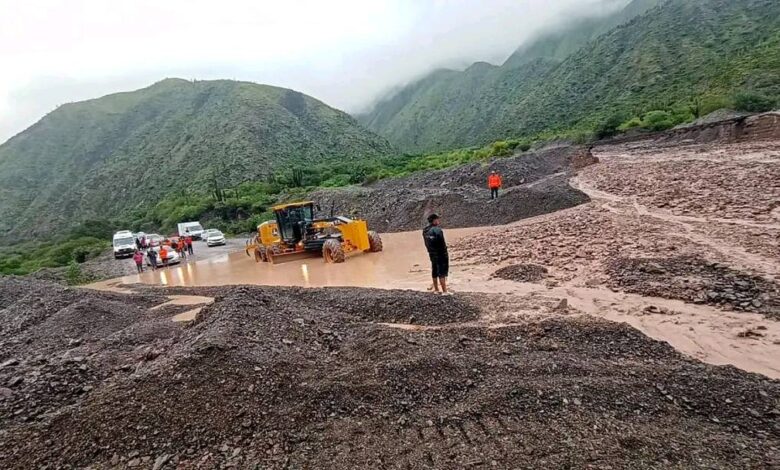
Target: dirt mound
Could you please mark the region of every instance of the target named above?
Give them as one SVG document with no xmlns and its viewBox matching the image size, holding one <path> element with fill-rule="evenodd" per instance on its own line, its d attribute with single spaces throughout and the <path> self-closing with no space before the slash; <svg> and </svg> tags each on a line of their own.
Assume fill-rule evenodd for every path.
<svg viewBox="0 0 780 470">
<path fill-rule="evenodd" d="M 757 141 L 762 140 L 777 140 L 780 136 L 780 111 L 772 111 L 760 114 L 748 115 L 739 114 L 729 117 L 729 113 L 716 111 L 712 115 L 702 118 L 699 122 L 659 132 L 649 132 L 633 130 L 615 137 L 602 140 L 598 144 L 603 145 L 641 141 L 646 141 L 650 144 L 657 146 L 675 146 L 680 144 L 721 142 L 725 143 Z"/>
<path fill-rule="evenodd" d="M 458 296 L 441 298 L 426 293 L 379 289 L 371 291 L 371 295 L 361 296 L 353 296 L 354 289 L 330 288 L 323 292 L 317 292 L 310 289 L 292 289 L 291 296 L 301 301 L 315 303 L 327 296 L 327 308 L 332 311 L 367 321 L 393 323 L 414 323 L 424 325 L 436 325 L 477 320 L 480 310 Z"/>
<path fill-rule="evenodd" d="M 406 177 L 382 180 L 369 186 L 313 192 L 310 196 L 325 211 L 366 219 L 373 229 L 385 232 L 417 229 L 425 225 L 425 218 L 434 211 L 445 217 L 448 228 L 505 224 L 514 221 L 571 207 L 588 201 L 587 196 L 569 186 L 567 174 L 597 161 L 585 147 L 557 147 L 494 160 L 484 163 L 476 163 L 439 171 L 412 174 Z M 504 187 L 499 198 L 492 202 L 486 186 L 487 176 L 494 168 L 503 175 Z"/>
<path fill-rule="evenodd" d="M 176 467 L 299 468 L 326 466 L 337 468 L 451 468 L 466 465 L 552 467 L 734 466 L 766 467 L 777 461 L 780 433 L 776 426 L 780 383 L 728 367 L 712 367 L 684 358 L 664 343 L 653 341 L 626 325 L 584 318 L 556 319 L 501 328 L 454 325 L 438 328 L 397 329 L 373 321 L 418 316 L 431 322 L 473 318 L 476 311 L 467 298 L 446 298 L 430 295 L 355 289 L 291 289 L 235 287 L 210 290 L 217 298 L 190 327 L 174 326 L 167 339 L 139 336 L 148 318 L 121 330 L 123 341 L 106 341 L 82 362 L 72 360 L 56 379 L 32 380 L 50 372 L 19 350 L 17 362 L 0 368 L 0 381 L 12 374 L 23 378 L 0 404 L 0 458 L 7 468 L 110 466 L 172 468 Z M 127 366 L 108 367 L 103 361 L 127 342 L 141 341 L 127 357 Z M 35 406 L 20 400 L 34 388 Z M 154 297 L 138 294 L 130 307 Z M 431 316 L 415 310 L 419 302 Z M 204 295 L 203 290 L 191 289 L 189 294 Z M 122 309 L 121 303 L 110 302 L 111 308 Z M 68 294 L 57 290 L 57 300 Z"/>
<path fill-rule="evenodd" d="M 761 277 L 745 274 L 720 264 L 693 257 L 675 258 L 621 258 L 614 260 L 607 265 L 607 272 L 610 277 L 608 285 L 630 292 L 644 295 L 683 300 L 696 303 L 705 303 L 722 307 L 729 310 L 748 311 L 757 311 L 780 320 L 780 286 Z"/>
<path fill-rule="evenodd" d="M 543 266 L 532 264 L 514 264 L 500 269 L 493 273 L 492 277 L 521 282 L 538 282 L 545 278 L 549 271 Z"/>
</svg>

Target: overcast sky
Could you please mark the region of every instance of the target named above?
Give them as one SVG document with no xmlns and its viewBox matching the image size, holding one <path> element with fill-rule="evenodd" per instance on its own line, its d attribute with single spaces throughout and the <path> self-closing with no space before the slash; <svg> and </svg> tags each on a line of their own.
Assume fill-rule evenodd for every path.
<svg viewBox="0 0 780 470">
<path fill-rule="evenodd" d="M 61 104 L 143 87 L 166 77 L 209 79 L 224 78 L 254 81 L 297 89 L 349 112 L 361 111 L 394 86 L 402 85 L 438 67 L 461 68 L 478 59 L 499 64 L 524 41 L 541 31 L 585 15 L 601 14 L 626 0 L 232 0 L 213 1 L 187 0 L 0 0 L 0 142 L 19 132 Z"/>
</svg>

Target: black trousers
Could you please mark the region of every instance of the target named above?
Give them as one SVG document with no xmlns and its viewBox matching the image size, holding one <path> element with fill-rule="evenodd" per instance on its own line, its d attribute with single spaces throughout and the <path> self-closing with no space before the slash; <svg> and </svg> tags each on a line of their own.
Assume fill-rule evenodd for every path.
<svg viewBox="0 0 780 470">
<path fill-rule="evenodd" d="M 491 188 L 491 199 L 495 199 L 498 198 L 498 194 L 499 188 Z"/>
</svg>

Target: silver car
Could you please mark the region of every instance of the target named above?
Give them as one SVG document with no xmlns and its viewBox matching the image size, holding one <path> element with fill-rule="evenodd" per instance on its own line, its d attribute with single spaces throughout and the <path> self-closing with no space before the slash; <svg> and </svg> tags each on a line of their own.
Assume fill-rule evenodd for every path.
<svg viewBox="0 0 780 470">
<path fill-rule="evenodd" d="M 204 232 L 202 236 L 206 242 L 207 246 L 211 247 L 219 245 L 226 245 L 226 240 L 224 235 L 221 231 L 213 229 L 209 230 Z"/>
</svg>

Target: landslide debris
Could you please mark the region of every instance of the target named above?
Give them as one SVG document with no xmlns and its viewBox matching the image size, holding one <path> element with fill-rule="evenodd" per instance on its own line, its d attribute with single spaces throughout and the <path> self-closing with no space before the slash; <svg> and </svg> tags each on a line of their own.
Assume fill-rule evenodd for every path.
<svg viewBox="0 0 780 470">
<path fill-rule="evenodd" d="M 711 262 L 695 257 L 671 258 L 619 258 L 607 263 L 607 273 L 610 277 L 608 285 L 628 292 L 649 296 L 677 299 L 695 303 L 704 303 L 721 307 L 728 310 L 763 312 L 770 317 L 780 320 L 780 286 L 761 277 L 746 274 L 735 270 L 716 262 Z"/>
<path fill-rule="evenodd" d="M 444 218 L 448 227 L 461 227 L 498 225 L 563 209 L 587 202 L 587 195 L 569 186 L 568 179 L 573 172 L 597 161 L 586 147 L 563 146 L 519 154 L 512 157 L 495 159 L 486 163 L 474 163 L 440 171 L 414 173 L 406 177 L 385 179 L 364 187 L 317 191 L 309 195 L 325 211 L 366 219 L 372 229 L 387 232 L 419 229 L 425 225 L 425 218 L 434 211 Z M 490 200 L 490 194 L 486 187 L 487 177 L 491 170 L 497 170 L 502 174 L 504 186 L 497 200 Z"/>
<path fill-rule="evenodd" d="M 586 174 L 590 185 L 601 191 L 627 198 L 634 198 L 644 205 L 666 210 L 675 215 L 692 216 L 704 216 L 716 219 L 740 220 L 751 221 L 757 224 L 769 224 L 776 222 L 771 212 L 780 205 L 780 166 L 777 160 L 772 158 L 777 144 L 770 142 L 744 145 L 718 146 L 712 145 L 689 148 L 676 148 L 668 151 L 673 158 L 661 159 L 650 158 L 612 161 L 606 161 Z M 660 152 L 656 147 L 648 146 L 641 150 L 632 149 L 633 153 L 640 155 L 644 152 Z M 748 160 L 753 152 L 765 152 L 767 157 Z"/>
<path fill-rule="evenodd" d="M 241 286 L 185 290 L 192 295 L 216 295 L 193 325 L 149 332 L 159 319 L 142 307 L 162 300 L 155 291 L 129 296 L 127 303 L 112 302 L 113 295 L 57 288 L 51 284 L 0 279 L 0 315 L 11 318 L 32 317 L 18 312 L 44 291 L 50 292 L 36 323 L 74 320 L 58 313 L 84 297 L 123 318 L 135 317 L 137 322 L 127 327 L 123 319 L 106 342 L 85 332 L 82 344 L 49 343 L 44 351 L 24 341 L 27 326 L 3 333 L 0 382 L 12 384 L 0 390 L 0 458 L 6 468 L 69 467 L 212 468 L 230 466 L 238 468 L 450 468 L 466 466 L 511 467 L 770 467 L 779 459 L 780 433 L 777 424 L 780 382 L 731 368 L 710 366 L 683 357 L 665 343 L 651 340 L 631 327 L 585 317 L 557 318 L 500 328 L 458 325 L 480 311 L 466 295 L 450 297 L 363 289 L 291 289 Z M 84 352 L 84 361 L 72 363 L 76 370 L 47 379 L 35 356 L 54 364 L 74 347 Z M 413 316 L 437 328 L 400 329 L 376 323 Z M 70 390 L 72 380 L 81 391 Z"/>
<path fill-rule="evenodd" d="M 549 271 L 543 266 L 532 264 L 515 264 L 498 269 L 491 277 L 521 282 L 536 282 L 540 281 L 546 277 Z"/>
</svg>

